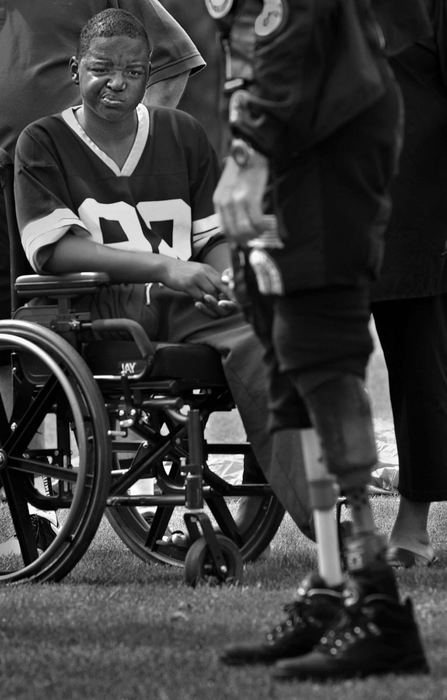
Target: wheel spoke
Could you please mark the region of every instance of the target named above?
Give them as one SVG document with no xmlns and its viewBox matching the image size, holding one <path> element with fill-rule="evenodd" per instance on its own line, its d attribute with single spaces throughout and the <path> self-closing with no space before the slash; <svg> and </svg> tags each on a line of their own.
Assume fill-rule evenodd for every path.
<svg viewBox="0 0 447 700">
<path fill-rule="evenodd" d="M 51 464 L 29 458 L 25 456 L 19 457 L 10 456 L 8 460 L 8 468 L 12 471 L 16 471 L 22 473 L 32 474 L 36 476 L 44 476 L 61 481 L 72 483 L 76 483 L 78 476 L 78 470 L 75 468 L 69 468 Z"/>
</svg>

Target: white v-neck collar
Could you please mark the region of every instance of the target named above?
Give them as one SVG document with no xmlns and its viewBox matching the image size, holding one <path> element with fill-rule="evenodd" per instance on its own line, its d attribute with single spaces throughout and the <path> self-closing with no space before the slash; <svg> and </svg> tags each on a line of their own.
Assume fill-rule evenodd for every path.
<svg viewBox="0 0 447 700">
<path fill-rule="evenodd" d="M 142 104 L 140 104 L 136 107 L 138 120 L 137 133 L 133 145 L 125 162 L 121 170 L 113 160 L 91 140 L 77 120 L 75 114 L 76 110 L 80 107 L 72 107 L 67 109 L 62 112 L 62 117 L 66 123 L 77 135 L 113 172 L 117 176 L 130 176 L 135 169 L 140 159 L 148 139 L 150 122 L 148 109 Z"/>
</svg>

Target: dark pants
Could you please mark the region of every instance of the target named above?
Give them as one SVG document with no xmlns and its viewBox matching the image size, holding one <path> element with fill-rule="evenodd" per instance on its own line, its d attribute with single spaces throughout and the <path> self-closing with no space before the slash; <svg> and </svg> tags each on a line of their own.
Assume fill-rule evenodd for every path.
<svg viewBox="0 0 447 700">
<path fill-rule="evenodd" d="M 256 282 L 251 269 L 246 267 L 247 293 L 243 304 L 245 315 L 253 326 L 264 347 L 264 359 L 267 371 L 269 392 L 270 430 L 309 427 L 310 423 L 303 398 L 319 386 L 343 375 L 352 375 L 364 380 L 368 363 L 373 347 L 368 325 L 370 313 L 369 290 L 365 287 L 332 287 L 323 289 L 298 291 L 285 297 L 265 297 L 258 292 Z"/>
<path fill-rule="evenodd" d="M 371 413 L 364 386 L 364 380 L 372 345 L 369 329 L 370 305 L 368 288 L 364 287 L 332 287 L 323 289 L 300 291 L 284 297 L 263 297 L 257 290 L 251 270 L 247 267 L 246 278 L 248 288 L 245 310 L 264 346 L 269 392 L 270 429 L 280 434 L 286 428 L 304 428 L 313 425 L 318 435 L 326 468 L 336 477 L 342 492 L 365 486 L 377 458 Z"/>
<path fill-rule="evenodd" d="M 409 500 L 423 502 L 447 500 L 447 294 L 433 297 L 376 302 L 372 306 L 374 319 L 388 369 L 390 393 L 399 461 L 399 492 Z"/>
</svg>

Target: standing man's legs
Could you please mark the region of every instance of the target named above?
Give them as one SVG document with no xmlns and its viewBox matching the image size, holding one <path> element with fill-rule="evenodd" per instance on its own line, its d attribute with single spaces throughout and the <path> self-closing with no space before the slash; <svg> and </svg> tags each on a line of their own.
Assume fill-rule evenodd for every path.
<svg viewBox="0 0 447 700">
<path fill-rule="evenodd" d="M 386 544 L 376 529 L 367 493 L 370 472 L 376 461 L 375 441 L 370 407 L 364 385 L 364 376 L 372 345 L 368 329 L 369 297 L 365 288 L 334 288 L 311 293 L 301 293 L 276 301 L 274 330 L 275 348 L 282 368 L 288 371 L 297 391 L 303 398 L 318 436 L 324 465 L 336 480 L 352 509 L 353 533 L 346 543 L 346 556 L 349 578 L 346 586 L 341 576 L 328 582 L 328 576 L 323 576 L 325 560 L 325 544 L 318 536 L 319 571 L 305 580 L 299 590 L 297 601 L 288 608 L 289 617 L 260 643 L 235 645 L 225 651 L 223 660 L 233 664 L 278 661 L 273 674 L 279 678 L 325 678 L 397 671 L 426 672 L 428 668 L 410 605 L 400 603 L 393 572 L 386 560 Z M 313 470 L 310 462 L 309 483 L 314 508 L 329 506 L 327 490 Z M 333 577 L 334 567 L 328 571 Z"/>
<path fill-rule="evenodd" d="M 447 500 L 447 481 L 445 469 L 447 458 L 447 446 L 442 438 L 447 424 L 447 294 L 432 297 L 375 302 L 372 307 L 376 327 L 388 370 L 390 395 L 399 461 L 399 485 L 400 497 L 399 510 L 390 538 L 390 548 L 398 548 L 404 552 L 390 552 L 391 558 L 398 564 L 429 563 L 434 555 L 428 532 L 428 519 L 430 503 L 434 501 Z"/>
</svg>

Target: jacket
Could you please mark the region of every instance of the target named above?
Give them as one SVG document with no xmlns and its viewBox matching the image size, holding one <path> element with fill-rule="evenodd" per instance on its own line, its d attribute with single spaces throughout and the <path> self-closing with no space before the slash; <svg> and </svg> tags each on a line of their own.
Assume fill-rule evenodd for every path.
<svg viewBox="0 0 447 700">
<path fill-rule="evenodd" d="M 355 87 L 342 103 L 325 105 L 321 100 L 322 87 L 332 69 L 335 51 L 339 51 L 337 17 L 345 0 L 239 0 L 223 3 L 216 0 L 206 0 L 207 6 L 227 7 L 225 15 L 216 18 L 222 35 L 230 69 L 226 83 L 228 90 L 245 90 L 246 94 L 233 100 L 237 107 L 230 111 L 232 132 L 246 139 L 258 150 L 272 157 L 311 145 L 371 104 L 380 96 L 380 90 L 370 94 Z M 387 52 L 395 53 L 429 30 L 423 0 L 391 0 L 372 0 L 383 27 Z M 372 55 L 372 63 L 380 60 L 380 39 L 372 26 L 368 1 L 356 0 Z M 332 95 L 354 83 L 351 74 L 346 71 L 337 76 Z M 317 135 L 314 130 L 319 110 L 326 107 L 327 122 Z M 247 17 L 253 31 L 247 31 Z M 396 25 L 392 20 L 396 16 L 400 18 Z M 347 104 L 352 112 L 345 115 Z M 400 21 L 401 12 L 406 20 Z M 401 11 L 405 2 L 406 12 Z M 353 64 L 347 61 L 346 68 Z"/>
</svg>

